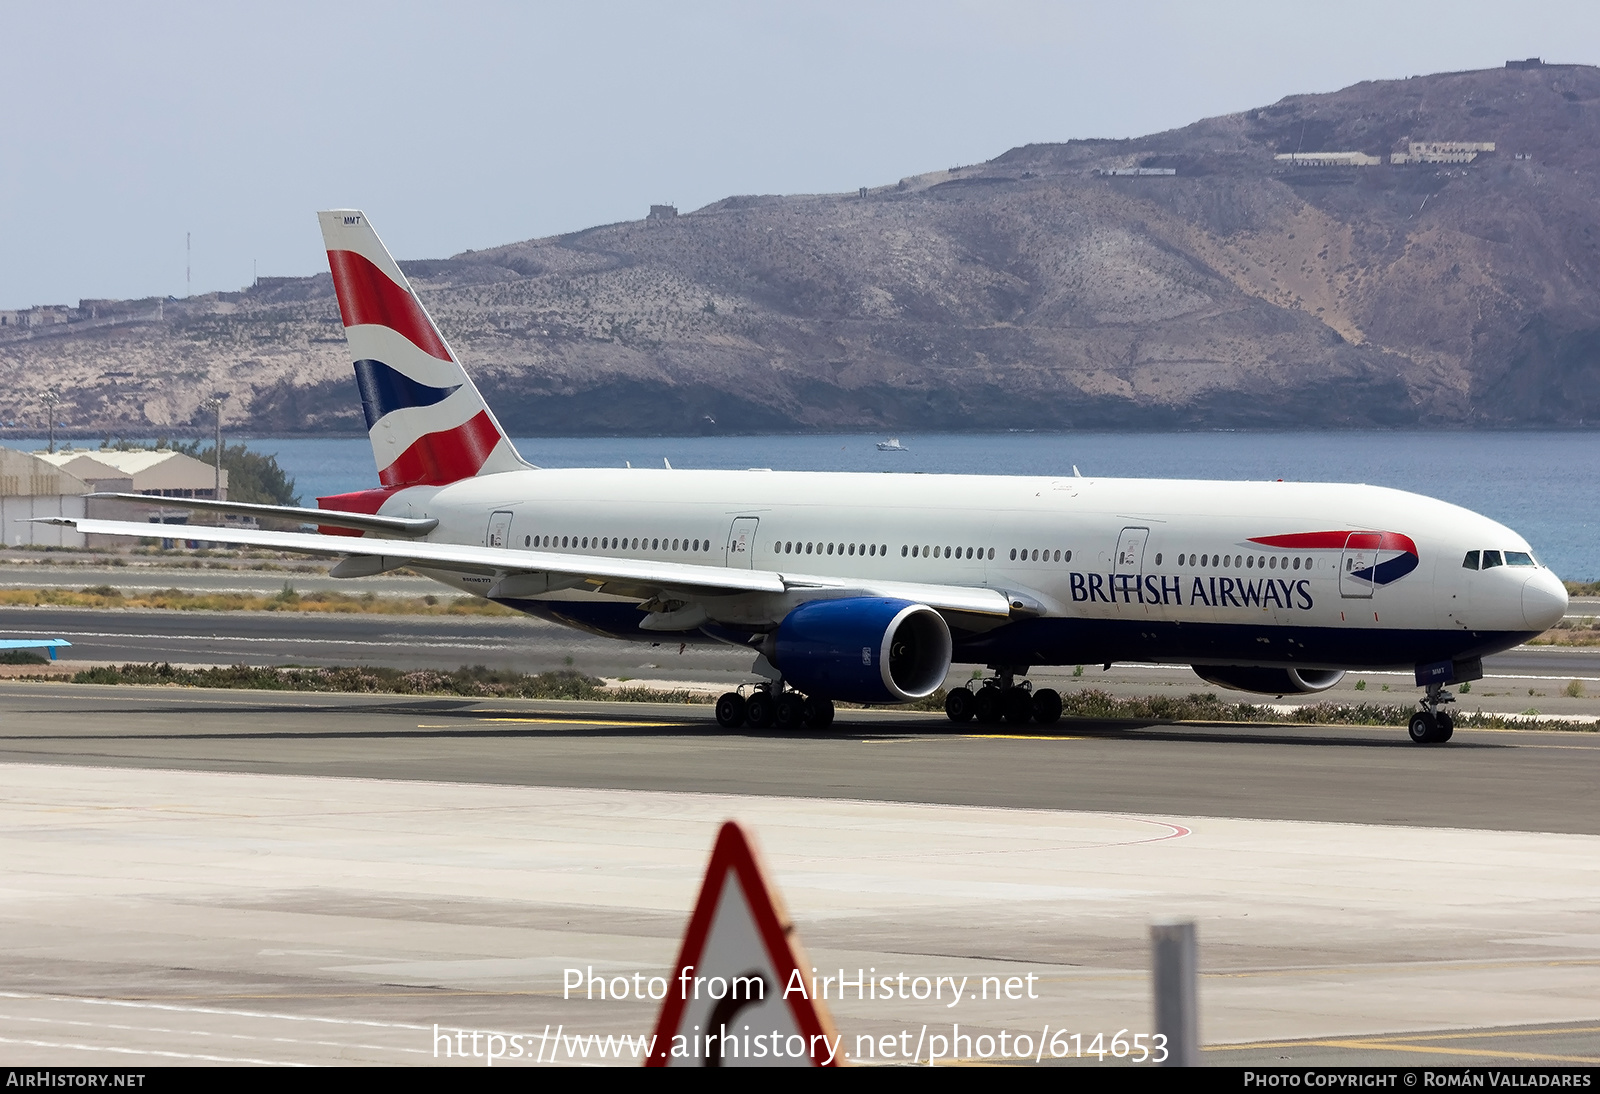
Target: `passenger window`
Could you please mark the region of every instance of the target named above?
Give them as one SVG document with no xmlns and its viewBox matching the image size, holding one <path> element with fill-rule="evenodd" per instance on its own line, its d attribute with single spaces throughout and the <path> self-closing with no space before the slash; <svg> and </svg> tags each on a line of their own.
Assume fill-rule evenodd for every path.
<svg viewBox="0 0 1600 1094">
<path fill-rule="evenodd" d="M 1010 554 L 1010 559 L 1014 561 L 1017 557 L 1017 553 L 1016 549 L 1011 549 Z"/>
<path fill-rule="evenodd" d="M 1470 551 L 1466 553 L 1463 564 L 1463 568 L 1475 571 L 1479 569 L 1479 565 L 1480 551 Z"/>
<path fill-rule="evenodd" d="M 1490 568 L 1502 565 L 1501 553 L 1498 551 L 1483 551 L 1483 557 L 1482 568 L 1486 570 Z"/>
<path fill-rule="evenodd" d="M 1533 566 L 1534 562 L 1530 554 L 1524 552 L 1508 551 L 1504 554 L 1506 566 Z"/>
<path fill-rule="evenodd" d="M 995 549 L 991 547 L 988 549 L 987 558 L 991 560 L 995 559 Z"/>
</svg>

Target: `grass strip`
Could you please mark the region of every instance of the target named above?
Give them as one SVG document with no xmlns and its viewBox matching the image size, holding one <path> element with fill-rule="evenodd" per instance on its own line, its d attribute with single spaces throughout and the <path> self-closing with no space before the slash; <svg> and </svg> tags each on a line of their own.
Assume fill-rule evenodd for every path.
<svg viewBox="0 0 1600 1094">
<path fill-rule="evenodd" d="M 633 702 L 706 703 L 712 700 L 685 690 L 663 690 L 638 687 L 609 688 L 599 679 L 570 670 L 528 674 L 468 665 L 454 671 L 419 670 L 409 671 L 379 667 L 256 667 L 243 665 L 203 668 L 185 668 L 162 663 L 94 667 L 73 674 L 70 683 L 161 685 L 185 687 L 279 691 L 448 696 L 484 698 L 573 699 Z M 63 678 L 40 675 L 17 678 L 58 681 Z"/>
<path fill-rule="evenodd" d="M 257 667 L 241 665 L 195 669 L 152 663 L 90 668 L 68 678 L 71 683 L 122 685 L 128 684 L 280 691 L 443 696 L 482 698 L 570 699 L 600 701 L 710 704 L 713 697 L 684 690 L 665 690 L 642 687 L 607 687 L 602 680 L 571 670 L 527 674 L 472 665 L 451 672 L 370 667 Z M 1097 689 L 1062 694 L 1063 716 L 1088 719 L 1175 722 L 1268 723 L 1404 727 L 1416 709 L 1415 705 L 1322 702 L 1305 705 L 1287 714 L 1265 705 L 1223 701 L 1214 693 L 1195 693 L 1182 697 L 1121 698 Z M 1586 732 L 1600 731 L 1600 721 L 1581 723 L 1452 710 L 1457 728 L 1538 729 Z M 904 709 L 933 712 L 943 711 L 944 689 Z M 63 678 L 40 675 L 17 678 L 58 682 Z M 840 704 L 844 708 L 859 708 L 859 704 Z"/>
<path fill-rule="evenodd" d="M 300 594 L 288 583 L 276 594 L 215 593 L 191 592 L 174 588 L 151 592 L 125 593 L 109 584 L 78 589 L 0 589 L 0 606 L 118 608 L 147 608 L 182 611 L 244 611 L 441 616 L 516 616 L 522 614 L 499 604 L 474 596 L 380 597 L 373 593 L 355 595 L 332 591 L 317 591 Z"/>
</svg>

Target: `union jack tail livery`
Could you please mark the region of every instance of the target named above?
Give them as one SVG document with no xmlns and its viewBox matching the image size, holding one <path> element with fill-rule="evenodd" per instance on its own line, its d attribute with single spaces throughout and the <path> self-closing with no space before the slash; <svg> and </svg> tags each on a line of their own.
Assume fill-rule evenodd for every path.
<svg viewBox="0 0 1600 1094">
<path fill-rule="evenodd" d="M 527 468 L 421 304 L 413 289 L 363 214 L 357 210 L 333 210 L 318 213 L 380 481 L 385 488 L 446 484 L 481 475 Z"/>
</svg>

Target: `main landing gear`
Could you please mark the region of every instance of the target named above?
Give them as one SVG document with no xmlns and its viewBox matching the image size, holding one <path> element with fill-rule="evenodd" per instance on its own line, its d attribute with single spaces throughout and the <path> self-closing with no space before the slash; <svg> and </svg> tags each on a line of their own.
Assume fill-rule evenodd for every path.
<svg viewBox="0 0 1600 1094">
<path fill-rule="evenodd" d="M 766 683 L 756 685 L 748 697 L 740 691 L 726 693 L 718 699 L 715 710 L 718 723 L 724 728 L 733 729 L 747 725 L 752 728 L 765 729 L 796 730 L 804 728 L 822 730 L 829 728 L 834 720 L 834 706 L 831 700 L 813 696 L 809 697 Z"/>
<path fill-rule="evenodd" d="M 1425 696 L 1421 701 L 1423 708 L 1411 716 L 1408 728 L 1410 739 L 1416 744 L 1435 744 L 1447 742 L 1453 734 L 1453 720 L 1448 713 L 1440 709 L 1445 704 L 1454 702 L 1456 698 L 1439 683 L 1427 684 Z"/>
<path fill-rule="evenodd" d="M 1062 700 L 1054 689 L 1033 690 L 1030 681 L 1015 682 L 1013 669 L 999 668 L 995 677 L 983 681 L 975 692 L 969 684 L 952 690 L 946 698 L 946 714 L 952 722 L 962 723 L 975 719 L 981 723 L 994 725 L 1003 721 L 1012 724 L 1022 724 L 1031 720 L 1040 724 L 1054 724 L 1062 715 Z"/>
</svg>

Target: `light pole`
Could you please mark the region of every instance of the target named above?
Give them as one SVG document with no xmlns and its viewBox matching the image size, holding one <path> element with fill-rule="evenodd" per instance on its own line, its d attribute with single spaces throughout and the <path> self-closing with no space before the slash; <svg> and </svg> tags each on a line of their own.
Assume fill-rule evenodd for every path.
<svg viewBox="0 0 1600 1094">
<path fill-rule="evenodd" d="M 54 433 L 54 425 L 55 409 L 59 401 L 59 393 L 53 388 L 48 388 L 44 393 L 42 399 L 47 408 L 48 420 L 48 452 L 53 454 L 55 450 Z"/>
<path fill-rule="evenodd" d="M 221 485 L 222 463 L 222 432 L 221 427 L 223 402 L 227 397 L 227 393 L 216 393 L 203 405 L 215 411 L 215 481 L 213 499 L 222 501 Z"/>
</svg>

